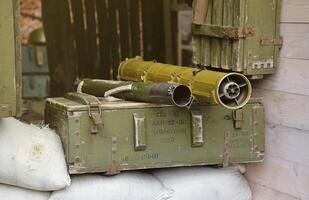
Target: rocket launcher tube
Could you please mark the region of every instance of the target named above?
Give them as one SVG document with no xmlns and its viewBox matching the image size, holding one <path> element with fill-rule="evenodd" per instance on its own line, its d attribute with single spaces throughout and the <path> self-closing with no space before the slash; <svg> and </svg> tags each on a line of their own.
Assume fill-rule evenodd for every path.
<svg viewBox="0 0 309 200">
<path fill-rule="evenodd" d="M 125 81 L 115 81 L 105 80 L 89 79 L 85 79 L 79 84 L 78 88 L 78 92 L 86 93 L 92 95 L 100 97 L 112 96 L 117 98 L 134 101 L 147 102 L 165 104 L 175 105 L 179 107 L 190 107 L 192 103 L 193 99 L 192 93 L 188 87 L 184 85 L 164 83 L 148 83 Z"/>
<path fill-rule="evenodd" d="M 250 98 L 251 97 L 252 89 L 250 81 L 243 75 L 238 73 L 225 73 L 208 70 L 203 70 L 195 68 L 177 66 L 173 65 L 159 63 L 152 61 L 144 61 L 139 57 L 131 59 L 128 59 L 121 63 L 119 69 L 119 76 L 121 80 L 139 81 L 153 83 L 162 83 L 162 82 L 186 85 L 191 88 L 193 94 L 198 102 L 207 102 L 213 104 L 220 104 L 229 109 L 238 109 L 246 105 Z"/>
</svg>

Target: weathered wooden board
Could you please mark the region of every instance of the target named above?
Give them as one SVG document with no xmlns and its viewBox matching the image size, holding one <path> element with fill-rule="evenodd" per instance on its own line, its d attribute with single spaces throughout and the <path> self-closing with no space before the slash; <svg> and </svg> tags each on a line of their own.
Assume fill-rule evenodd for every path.
<svg viewBox="0 0 309 200">
<path fill-rule="evenodd" d="M 284 193 L 279 191 L 274 190 L 268 187 L 260 185 L 260 184 L 252 182 L 249 182 L 252 192 L 252 194 L 253 200 L 300 200 L 300 199 L 290 195 Z"/>
<path fill-rule="evenodd" d="M 112 77 L 113 80 L 117 79 L 118 71 L 118 67 L 121 61 L 120 56 L 120 54 L 121 50 L 119 32 L 120 34 L 119 25 L 120 27 L 119 20 L 119 12 L 118 8 L 119 4 L 119 0 L 110 0 L 108 4 L 109 20 L 110 20 L 108 24 L 106 24 L 109 28 L 111 32 L 110 37 L 111 38 L 105 38 L 105 40 L 110 40 L 111 42 L 111 47 L 110 45 L 111 53 L 111 59 L 112 57 L 111 63 L 112 67 L 111 71 Z"/>
<path fill-rule="evenodd" d="M 309 10 L 309 1 L 307 0 L 283 0 L 282 7 L 281 23 L 282 22 L 309 22 L 309 14 L 308 16 Z"/>
<path fill-rule="evenodd" d="M 163 0 L 163 4 L 164 26 L 164 39 L 165 47 L 164 45 L 165 50 L 165 54 L 166 62 L 169 63 L 174 63 L 174 58 L 173 51 L 172 46 L 173 48 L 173 39 L 176 40 L 173 38 L 172 37 L 172 23 L 171 6 L 171 2 L 172 1 L 168 0 L 169 1 Z"/>
<path fill-rule="evenodd" d="M 71 0 L 72 10 L 73 20 L 74 34 L 76 49 L 76 55 L 78 70 L 78 76 L 81 78 L 85 78 L 90 77 L 91 70 L 90 72 L 89 67 L 88 57 L 89 59 L 88 50 L 88 44 L 87 37 L 85 29 L 85 24 L 86 22 L 84 16 L 83 6 L 83 1 L 81 0 L 73 0 L 72 2 Z"/>
<path fill-rule="evenodd" d="M 265 133 L 266 131 L 266 154 L 284 160 L 309 167 L 309 153 L 308 149 L 309 139 L 309 132 L 305 131 L 274 124 L 267 123 Z"/>
<path fill-rule="evenodd" d="M 68 1 L 58 0 L 48 1 L 50 0 L 42 0 L 42 15 L 44 22 L 44 28 L 47 41 L 48 58 L 50 70 L 51 86 L 51 96 L 62 96 L 66 93 L 72 91 L 74 87 L 74 83 L 76 79 L 76 64 L 75 60 L 73 28 L 70 22 L 70 18 Z"/>
<path fill-rule="evenodd" d="M 108 12 L 108 5 L 106 1 L 97 1 L 96 3 L 98 22 L 98 27 L 99 45 L 100 65 L 102 72 L 101 78 L 107 79 L 111 79 L 111 72 L 110 74 L 111 68 L 111 57 L 110 42 L 111 44 L 110 38 L 111 32 L 109 27 L 108 29 L 108 25 L 110 22 Z"/>
<path fill-rule="evenodd" d="M 309 86 L 308 82 L 309 78 L 309 60 L 280 58 L 279 67 L 277 73 L 273 75 L 265 76 L 264 80 L 258 80 L 252 84 L 257 88 L 268 89 L 296 94 L 305 95 L 309 96 Z"/>
<path fill-rule="evenodd" d="M 302 199 L 309 199 L 309 192 L 308 188 L 309 180 L 309 168 L 296 164 L 273 157 L 267 155 L 265 161 L 262 163 L 255 164 L 251 164 L 247 165 L 247 171 L 246 176 L 248 180 L 284 193 Z"/>
<path fill-rule="evenodd" d="M 166 61 L 167 57 L 171 57 L 171 30 L 165 30 L 164 22 L 170 18 L 170 12 L 164 19 L 164 10 L 169 11 L 169 4 L 163 4 L 163 0 L 154 1 L 148 0 L 87 0 L 61 1 L 57 0 L 50 2 L 43 0 L 43 17 L 45 29 L 52 76 L 51 81 L 51 92 L 53 96 L 63 96 L 65 92 L 72 90 L 75 79 L 92 78 L 117 79 L 118 69 L 119 63 L 126 58 L 139 55 L 143 56 L 149 60 L 155 59 L 162 62 Z M 171 24 L 166 23 L 168 27 Z M 65 78 L 70 75 L 69 79 Z M 73 69 L 68 71 L 65 69 Z"/>
<path fill-rule="evenodd" d="M 280 57 L 287 58 L 309 59 L 309 24 L 288 24 L 284 23 L 280 25 L 281 33 L 281 34 L 283 38 L 283 46 L 280 53 Z M 309 0 L 308 3 L 309 5 Z"/>
<path fill-rule="evenodd" d="M 141 31 L 142 28 L 139 23 L 134 23 L 132 22 L 137 22 L 141 18 L 141 14 L 140 1 L 134 0 L 136 1 L 131 0 L 129 5 L 130 9 L 129 12 L 130 22 L 131 20 L 130 29 L 131 41 L 132 55 L 133 57 L 138 56 L 143 56 L 142 46 Z"/>
<path fill-rule="evenodd" d="M 160 62 L 165 62 L 164 28 L 164 23 L 162 23 L 164 19 L 163 8 L 163 1 L 141 0 L 142 11 L 142 24 L 143 30 L 142 28 L 143 40 L 143 48 L 144 56 L 145 60 L 151 60 L 155 59 Z"/>
<path fill-rule="evenodd" d="M 120 58 L 121 60 L 125 60 L 127 58 L 132 57 L 132 54 L 130 46 L 132 45 L 131 42 L 131 36 L 129 26 L 130 28 L 130 24 L 129 11 L 128 13 L 129 7 L 129 1 L 125 1 L 121 0 L 119 2 L 118 0 L 119 14 L 119 26 L 120 36 L 119 34 L 120 40 L 120 47 L 121 45 Z"/>
<path fill-rule="evenodd" d="M 278 124 L 290 127 L 309 131 L 309 96 L 306 96 L 288 93 L 276 91 L 269 89 L 254 89 L 254 97 L 263 97 L 266 113 L 266 121 L 272 123 Z M 290 84 L 293 84 L 292 80 Z"/>
<path fill-rule="evenodd" d="M 86 24 L 86 30 L 88 53 L 88 69 L 90 65 L 91 67 L 92 65 L 92 70 L 90 70 L 90 76 L 88 77 L 99 78 L 102 74 L 102 69 L 99 64 L 100 64 L 99 55 L 98 51 L 99 51 L 98 47 L 97 38 L 98 33 L 97 20 L 96 15 L 97 17 L 96 3 L 95 1 L 87 0 L 89 1 L 85 1 L 85 6 L 86 20 L 85 18 Z"/>
<path fill-rule="evenodd" d="M 248 165 L 248 172 L 246 176 L 250 181 L 254 200 L 264 200 L 281 199 L 286 200 L 309 199 L 309 153 L 308 149 L 309 135 L 309 97 L 309 46 L 309 0 L 283 0 L 281 20 L 281 33 L 284 45 L 281 49 L 279 67 L 276 75 L 266 76 L 262 81 L 258 81 L 253 84 L 255 88 L 255 96 L 263 97 L 266 110 L 266 120 L 271 123 L 266 124 L 266 159 L 264 163 L 253 165 Z"/>
</svg>

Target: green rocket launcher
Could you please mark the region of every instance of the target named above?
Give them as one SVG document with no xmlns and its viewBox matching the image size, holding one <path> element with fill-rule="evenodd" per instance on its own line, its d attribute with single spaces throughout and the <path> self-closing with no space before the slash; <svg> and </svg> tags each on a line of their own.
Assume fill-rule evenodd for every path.
<svg viewBox="0 0 309 200">
<path fill-rule="evenodd" d="M 141 57 L 131 59 L 127 59 L 120 64 L 119 71 L 119 76 L 121 80 L 133 81 L 149 83 L 168 83 L 185 85 L 190 88 L 197 102 L 207 102 L 211 104 L 219 104 L 229 109 L 238 109 L 246 105 L 250 98 L 251 97 L 252 89 L 250 81 L 243 75 L 238 73 L 226 73 L 208 70 L 187 67 L 183 67 L 174 65 L 158 63 L 153 61 L 144 61 Z"/>
<path fill-rule="evenodd" d="M 78 88 L 78 92 L 80 92 L 92 95 L 99 97 L 104 97 L 111 96 L 122 99 L 133 101 L 145 102 L 175 105 L 179 107 L 190 107 L 193 101 L 193 97 L 190 90 L 187 86 L 183 85 L 166 83 L 148 83 L 125 81 L 113 81 L 107 80 L 89 79 L 85 79 L 79 84 Z"/>
</svg>

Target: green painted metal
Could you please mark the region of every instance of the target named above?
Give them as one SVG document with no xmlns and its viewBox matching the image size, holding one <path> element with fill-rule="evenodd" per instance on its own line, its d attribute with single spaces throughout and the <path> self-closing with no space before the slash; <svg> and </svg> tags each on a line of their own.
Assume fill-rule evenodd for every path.
<svg viewBox="0 0 309 200">
<path fill-rule="evenodd" d="M 22 79 L 23 89 L 22 94 L 23 98 L 30 99 L 28 98 L 42 99 L 49 96 L 49 75 L 39 74 L 40 75 L 26 74 L 28 75 L 23 75 Z"/>
<path fill-rule="evenodd" d="M 216 69 L 221 69 L 240 72 L 253 78 L 261 78 L 266 74 L 272 74 L 276 72 L 279 50 L 282 44 L 279 31 L 280 14 L 281 6 L 281 0 L 209 0 L 207 15 L 203 24 L 192 24 L 193 38 L 194 64 L 210 67 Z M 199 10 L 196 7 L 195 11 Z"/>
<path fill-rule="evenodd" d="M 23 98 L 34 98 L 41 99 L 49 96 L 49 79 L 50 81 L 49 72 L 49 68 L 47 56 L 47 47 L 42 44 L 36 43 L 36 45 L 22 45 L 22 72 L 23 76 L 22 79 L 23 87 L 22 94 Z"/>
<path fill-rule="evenodd" d="M 49 73 L 49 69 L 47 55 L 47 50 L 46 46 L 28 45 L 23 45 L 22 48 L 22 70 L 23 74 L 47 74 Z"/>
<path fill-rule="evenodd" d="M 132 101 L 146 102 L 155 103 L 167 104 L 172 105 L 176 105 L 180 107 L 190 107 L 194 98 L 193 97 L 190 90 L 188 86 L 166 83 L 148 83 L 125 81 L 116 81 L 93 79 L 84 79 L 79 85 L 78 89 L 80 93 L 81 92 L 100 97 L 109 96 L 114 96 L 114 97 Z"/>
<path fill-rule="evenodd" d="M 46 39 L 45 35 L 44 30 L 41 26 L 40 28 L 38 28 L 31 32 L 29 37 L 29 41 L 27 41 L 31 44 L 36 45 L 45 45 L 46 43 Z"/>
<path fill-rule="evenodd" d="M 241 109 L 233 111 L 217 105 L 195 105 L 190 110 L 174 106 L 132 102 L 118 100 L 104 99 L 99 100 L 93 96 L 75 93 L 74 98 L 51 98 L 47 99 L 45 114 L 46 123 L 58 133 L 62 140 L 70 174 L 101 172 L 109 174 L 115 174 L 121 171 L 152 168 L 158 168 L 201 165 L 227 165 L 237 163 L 246 163 L 262 161 L 264 153 L 264 108 L 259 99 L 253 99 Z"/>
<path fill-rule="evenodd" d="M 20 47 L 21 41 L 19 29 L 19 1 L 15 0 L 0 0 L 0 45 L 1 43 L 0 52 L 0 117 L 19 116 L 21 113 L 21 53 Z"/>
<path fill-rule="evenodd" d="M 43 28 L 38 28 L 31 32 L 29 38 L 28 45 L 22 45 L 22 71 L 23 75 L 22 79 L 23 83 L 23 98 L 28 98 L 42 99 L 49 96 L 49 83 L 50 79 L 49 74 L 49 67 L 48 63 L 46 41 L 45 36 Z"/>
</svg>

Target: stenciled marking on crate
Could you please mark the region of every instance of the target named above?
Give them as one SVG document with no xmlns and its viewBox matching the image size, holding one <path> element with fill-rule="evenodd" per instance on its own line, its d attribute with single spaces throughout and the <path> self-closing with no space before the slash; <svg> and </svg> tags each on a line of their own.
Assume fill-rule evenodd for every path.
<svg viewBox="0 0 309 200">
<path fill-rule="evenodd" d="M 166 144 L 173 143 L 175 142 L 175 137 L 163 137 L 163 139 L 162 137 L 160 141 L 163 143 L 168 143 Z"/>
<path fill-rule="evenodd" d="M 187 132 L 187 123 L 188 123 L 187 119 L 182 116 L 185 116 L 180 113 L 182 112 L 176 111 L 165 111 L 167 112 L 161 111 L 157 111 L 154 118 L 150 123 L 151 125 L 151 131 L 153 135 L 171 135 L 186 134 Z M 174 140 L 170 138 L 169 140 L 162 140 L 169 143 L 174 141 Z"/>
<path fill-rule="evenodd" d="M 250 135 L 249 132 L 249 131 L 244 130 L 246 131 L 239 131 L 230 133 L 229 146 L 232 149 L 243 148 L 247 148 L 247 147 L 251 148 L 252 144 L 252 140 Z"/>
<path fill-rule="evenodd" d="M 124 155 L 123 157 L 123 161 L 125 162 L 132 161 L 136 161 L 153 160 L 157 160 L 159 159 L 159 155 L 161 154 L 157 153 L 144 153 L 142 154 L 138 154 L 128 155 Z"/>
</svg>

